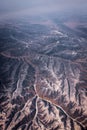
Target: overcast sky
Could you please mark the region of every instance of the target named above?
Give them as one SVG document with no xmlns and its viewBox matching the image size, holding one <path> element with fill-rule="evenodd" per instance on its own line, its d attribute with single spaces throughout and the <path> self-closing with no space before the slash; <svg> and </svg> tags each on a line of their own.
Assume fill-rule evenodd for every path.
<svg viewBox="0 0 87 130">
<path fill-rule="evenodd" d="M 0 0 L 0 14 L 1 16 L 14 13 L 17 14 L 32 14 L 30 15 L 34 14 L 49 13 L 56 11 L 59 12 L 57 11 L 63 12 L 61 11 L 65 12 L 63 11 L 73 10 L 74 13 L 74 10 L 80 11 L 84 11 L 85 10 L 86 12 L 87 6 L 87 0 Z"/>
</svg>

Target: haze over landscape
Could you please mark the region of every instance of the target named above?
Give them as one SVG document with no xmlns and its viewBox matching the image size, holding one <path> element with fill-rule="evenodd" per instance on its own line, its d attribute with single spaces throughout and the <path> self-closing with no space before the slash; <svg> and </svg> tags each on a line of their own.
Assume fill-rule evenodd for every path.
<svg viewBox="0 0 87 130">
<path fill-rule="evenodd" d="M 32 15 L 40 15 L 54 13 L 67 13 L 71 12 L 76 13 L 82 12 L 83 13 L 85 12 L 86 14 L 87 2 L 86 0 L 65 0 L 67 1 L 63 0 L 36 0 L 38 1 L 32 0 L 33 1 L 29 0 L 14 0 L 16 1 L 12 0 L 2 0 L 4 1 L 0 1 L 0 10 L 1 18 L 4 17 L 4 19 L 7 14 L 7 18 L 12 17 L 14 17 L 14 15 L 25 15 L 23 14 Z"/>
<path fill-rule="evenodd" d="M 87 0 L 23 0 L 0 0 L 0 130 L 87 130 L 87 10 Z"/>
</svg>

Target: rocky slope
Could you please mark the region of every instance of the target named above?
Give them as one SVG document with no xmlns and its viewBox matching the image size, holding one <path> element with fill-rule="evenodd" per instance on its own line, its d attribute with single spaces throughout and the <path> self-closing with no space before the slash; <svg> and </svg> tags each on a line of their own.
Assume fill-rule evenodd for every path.
<svg viewBox="0 0 87 130">
<path fill-rule="evenodd" d="M 87 126 L 87 38 L 86 33 L 80 32 L 70 28 L 66 26 L 62 23 L 61 24 L 56 21 L 54 24 L 52 21 L 45 23 L 45 22 L 38 24 L 33 23 L 33 24 L 25 22 L 17 22 L 13 24 L 2 24 L 0 27 L 0 130 L 86 130 Z"/>
</svg>

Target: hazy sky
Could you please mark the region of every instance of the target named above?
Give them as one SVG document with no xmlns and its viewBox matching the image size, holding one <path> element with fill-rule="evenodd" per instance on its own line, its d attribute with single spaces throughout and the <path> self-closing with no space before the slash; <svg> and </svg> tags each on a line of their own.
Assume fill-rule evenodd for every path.
<svg viewBox="0 0 87 130">
<path fill-rule="evenodd" d="M 14 13 L 17 14 L 32 14 L 30 15 L 45 13 L 50 13 L 55 11 L 59 12 L 58 11 L 62 12 L 61 11 L 65 12 L 63 11 L 73 10 L 74 13 L 74 10 L 80 11 L 84 11 L 85 10 L 86 12 L 87 6 L 87 0 L 0 0 L 0 13 L 1 17 L 5 15 L 9 14 L 9 15 L 13 13 L 14 15 Z"/>
</svg>

